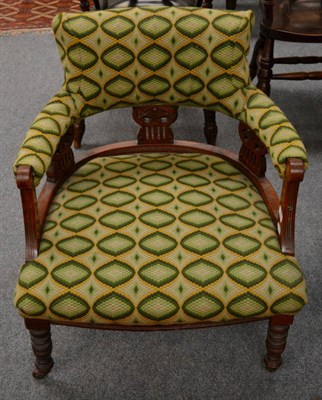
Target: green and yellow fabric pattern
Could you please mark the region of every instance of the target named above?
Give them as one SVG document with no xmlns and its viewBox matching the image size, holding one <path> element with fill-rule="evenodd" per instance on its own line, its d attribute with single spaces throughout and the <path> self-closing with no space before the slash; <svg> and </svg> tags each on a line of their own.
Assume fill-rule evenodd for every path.
<svg viewBox="0 0 322 400">
<path fill-rule="evenodd" d="M 303 145 L 295 130 L 282 112 L 261 92 L 251 85 L 247 57 L 253 16 L 251 11 L 241 12 L 195 8 L 165 7 L 143 7 L 139 8 L 116 9 L 78 14 L 60 14 L 53 20 L 53 29 L 65 73 L 65 81 L 60 93 L 53 98 L 36 119 L 27 134 L 17 158 L 15 166 L 26 164 L 34 166 L 36 185 L 47 169 L 60 138 L 75 119 L 82 118 L 113 108 L 150 104 L 162 104 L 194 106 L 222 112 L 248 123 L 265 143 L 275 166 L 282 176 L 285 169 L 285 160 L 289 157 L 298 157 L 306 162 L 306 153 Z"/>
<path fill-rule="evenodd" d="M 145 325 L 187 323 L 210 321 L 222 322 L 238 318 L 270 316 L 276 314 L 296 314 L 307 301 L 305 283 L 301 269 L 294 257 L 282 255 L 275 227 L 262 198 L 250 180 L 230 163 L 216 156 L 201 154 L 182 154 L 146 153 L 125 156 L 101 157 L 85 164 L 67 180 L 53 201 L 41 239 L 39 256 L 22 267 L 15 295 L 15 304 L 23 316 L 50 320 L 105 324 L 115 323 L 126 325 L 138 324 Z"/>
<path fill-rule="evenodd" d="M 50 165 L 53 156 L 60 140 L 67 130 L 76 120 L 78 113 L 75 102 L 68 92 L 62 88 L 48 103 L 38 115 L 31 126 L 20 149 L 15 165 L 15 169 L 20 165 L 29 165 L 33 167 L 35 184 L 38 184 Z"/>
</svg>

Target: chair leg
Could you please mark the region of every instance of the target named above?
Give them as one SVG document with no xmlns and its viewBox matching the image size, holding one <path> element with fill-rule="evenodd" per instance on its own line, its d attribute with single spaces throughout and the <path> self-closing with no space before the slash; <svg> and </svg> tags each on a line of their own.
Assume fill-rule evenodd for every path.
<svg viewBox="0 0 322 400">
<path fill-rule="evenodd" d="M 51 356 L 52 348 L 52 343 L 50 329 L 50 324 L 48 321 L 28 319 L 25 319 L 25 324 L 30 333 L 31 338 L 31 342 L 33 351 L 36 358 L 35 363 L 35 368 L 32 374 L 35 379 L 42 379 L 49 373 L 53 366 L 54 362 Z"/>
<path fill-rule="evenodd" d="M 272 74 L 273 60 L 274 40 L 270 38 L 263 38 L 264 42 L 263 49 L 259 58 L 259 62 L 258 81 L 257 87 L 269 96 L 270 94 L 270 82 Z"/>
<path fill-rule="evenodd" d="M 216 145 L 217 133 L 218 131 L 216 121 L 216 112 L 209 110 L 204 109 L 205 124 L 204 127 L 204 133 L 208 144 L 215 145 Z"/>
<path fill-rule="evenodd" d="M 80 0 L 80 7 L 81 11 L 86 12 L 84 11 L 89 11 L 90 9 L 90 4 L 89 0 Z"/>
<path fill-rule="evenodd" d="M 81 143 L 85 130 L 85 120 L 83 119 L 74 124 L 74 146 L 75 148 L 79 148 L 81 147 Z"/>
<path fill-rule="evenodd" d="M 99 0 L 94 0 L 95 11 L 96 10 L 100 10 L 101 9 Z"/>
<path fill-rule="evenodd" d="M 264 42 L 264 38 L 260 33 L 260 36 L 256 42 L 254 48 L 250 64 L 250 75 L 252 80 L 255 78 L 258 72 L 258 64 L 260 56 L 264 46 L 265 40 Z"/>
<path fill-rule="evenodd" d="M 235 10 L 236 8 L 236 6 L 237 0 L 226 0 L 226 9 L 229 10 Z"/>
<path fill-rule="evenodd" d="M 208 8 L 212 9 L 213 5 L 213 0 L 200 0 L 202 1 L 198 1 L 197 6 L 199 6 L 203 8 Z"/>
<path fill-rule="evenodd" d="M 266 344 L 267 352 L 264 358 L 264 360 L 266 367 L 269 371 L 273 371 L 277 370 L 280 366 L 282 362 L 281 355 L 285 349 L 288 333 L 289 328 L 293 321 L 293 316 L 283 315 L 278 315 L 270 318 L 267 336 L 266 340 Z"/>
</svg>

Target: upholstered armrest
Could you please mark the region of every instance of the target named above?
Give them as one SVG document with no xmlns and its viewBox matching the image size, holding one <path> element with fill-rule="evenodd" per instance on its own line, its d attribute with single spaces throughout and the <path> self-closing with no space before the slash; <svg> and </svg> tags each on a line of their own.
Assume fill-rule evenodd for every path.
<svg viewBox="0 0 322 400">
<path fill-rule="evenodd" d="M 18 166 L 23 165 L 31 166 L 33 168 L 35 185 L 38 185 L 41 179 L 48 168 L 62 136 L 66 133 L 67 129 L 72 125 L 76 118 L 79 118 L 76 103 L 78 99 L 78 95 L 72 95 L 62 89 L 54 96 L 53 96 L 36 118 L 27 133 L 18 153 L 14 166 L 14 171 L 16 174 Z"/>
<path fill-rule="evenodd" d="M 283 112 L 280 110 L 268 96 L 251 84 L 245 90 L 246 97 L 243 112 L 239 115 L 239 119 L 250 127 L 258 136 L 265 145 L 272 160 L 273 164 L 281 177 L 285 177 L 286 165 L 286 161 L 291 158 L 297 158 L 303 161 L 306 168 L 307 162 L 307 154 L 304 145 L 295 129 Z"/>
</svg>

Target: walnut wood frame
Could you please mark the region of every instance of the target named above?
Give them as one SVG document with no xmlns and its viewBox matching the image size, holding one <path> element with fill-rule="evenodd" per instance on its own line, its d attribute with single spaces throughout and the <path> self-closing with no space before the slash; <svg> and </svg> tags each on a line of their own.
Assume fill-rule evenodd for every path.
<svg viewBox="0 0 322 400">
<path fill-rule="evenodd" d="M 301 160 L 292 158 L 286 161 L 286 171 L 280 200 L 272 185 L 265 176 L 266 163 L 263 145 L 255 134 L 245 125 L 240 126 L 242 145 L 239 156 L 229 151 L 210 145 L 184 141 L 174 141 L 170 126 L 176 117 L 176 109 L 164 107 L 151 113 L 151 108 L 144 108 L 140 110 L 134 110 L 134 117 L 141 126 L 138 137 L 139 141 L 130 141 L 103 146 L 89 151 L 75 162 L 71 146 L 74 133 L 74 127 L 70 128 L 60 142 L 47 173 L 47 180 L 37 199 L 33 178 L 33 169 L 29 166 L 19 166 L 17 172 L 17 185 L 20 190 L 24 217 L 26 250 L 25 257 L 27 262 L 37 257 L 41 232 L 51 204 L 56 193 L 66 179 L 83 164 L 97 157 L 150 152 L 198 152 L 206 154 L 217 155 L 230 162 L 238 168 L 252 181 L 259 191 L 269 210 L 271 217 L 278 229 L 283 254 L 294 254 L 294 225 L 298 188 L 304 174 L 304 166 Z M 126 326 L 101 324 L 82 324 L 65 321 L 57 322 L 50 322 L 45 320 L 25 318 L 25 322 L 31 336 L 32 348 L 36 358 L 33 376 L 38 379 L 45 377 L 50 371 L 54 363 L 51 356 L 52 346 L 50 331 L 50 323 L 99 329 L 138 330 L 161 330 L 210 327 L 223 324 L 219 323 L 198 323 L 182 325 Z M 264 361 L 267 369 L 271 371 L 276 370 L 281 364 L 281 355 L 285 347 L 288 330 L 293 321 L 293 317 L 288 315 L 275 315 L 269 319 L 269 325 L 266 343 L 267 351 Z M 146 124 L 156 128 L 155 121 L 159 121 L 159 125 L 166 133 L 159 144 L 154 136 L 151 138 L 151 131 L 144 128 Z M 228 321 L 228 324 L 257 321 L 262 318 L 248 318 L 241 320 Z"/>
</svg>

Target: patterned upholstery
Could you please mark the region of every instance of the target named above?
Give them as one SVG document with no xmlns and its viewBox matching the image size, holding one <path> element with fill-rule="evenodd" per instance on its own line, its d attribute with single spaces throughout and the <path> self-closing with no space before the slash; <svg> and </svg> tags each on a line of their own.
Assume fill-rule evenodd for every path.
<svg viewBox="0 0 322 400">
<path fill-rule="evenodd" d="M 281 253 L 276 231 L 262 198 L 250 180 L 231 164 L 216 156 L 196 154 L 147 154 L 98 158 L 84 165 L 66 181 L 54 200 L 46 223 L 40 246 L 40 254 L 34 261 L 28 262 L 22 267 L 15 295 L 15 303 L 23 316 L 62 321 L 67 320 L 90 323 L 151 324 L 189 323 L 204 321 L 225 321 L 238 318 L 270 316 L 277 313 L 294 314 L 307 302 L 305 282 L 300 268 L 296 260 Z"/>
<path fill-rule="evenodd" d="M 62 88 L 37 117 L 27 134 L 16 161 L 15 167 L 25 164 L 33 166 L 37 185 L 47 169 L 61 137 L 75 120 L 109 109 L 144 104 L 166 104 L 196 106 L 225 113 L 248 124 L 260 137 L 265 144 L 276 168 L 282 177 L 285 169 L 285 159 L 296 156 L 306 162 L 307 157 L 304 147 L 295 130 L 282 112 L 261 92 L 250 83 L 247 59 L 252 18 L 252 12 L 233 12 L 194 8 L 144 7 L 140 8 L 117 9 L 78 14 L 60 14 L 54 19 L 53 28 L 65 73 L 65 81 Z"/>
<path fill-rule="evenodd" d="M 15 293 L 15 304 L 24 317 L 100 324 L 147 325 L 210 321 L 219 322 L 248 317 L 268 317 L 275 314 L 296 314 L 307 301 L 305 280 L 296 259 L 282 254 L 275 227 L 261 196 L 251 181 L 234 166 L 220 157 L 207 154 L 145 153 L 125 156 L 99 157 L 80 167 L 62 186 L 54 198 L 41 238 L 39 257 L 23 265 Z M 32 165 L 37 184 L 49 166 L 60 139 L 75 120 L 112 108 L 149 104 L 191 105 L 223 112 L 248 124 L 264 142 L 277 169 L 283 176 L 287 157 L 298 157 L 306 161 L 305 149 L 295 130 L 285 116 L 268 97 L 251 85 L 246 57 L 248 51 L 252 12 L 232 12 L 193 8 L 148 7 L 144 8 L 117 9 L 91 13 L 57 15 L 53 26 L 65 73 L 64 85 L 37 117 L 26 136 L 15 165 Z"/>
</svg>

